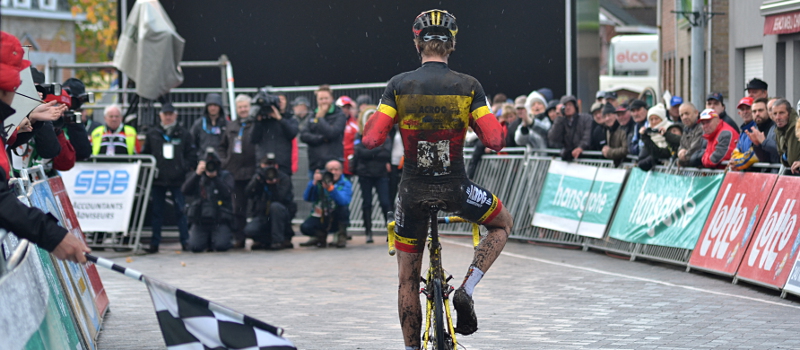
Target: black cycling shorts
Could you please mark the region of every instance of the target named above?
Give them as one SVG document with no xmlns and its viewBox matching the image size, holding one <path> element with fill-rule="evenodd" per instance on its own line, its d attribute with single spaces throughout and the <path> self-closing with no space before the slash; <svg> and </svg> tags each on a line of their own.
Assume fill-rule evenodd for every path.
<svg viewBox="0 0 800 350">
<path fill-rule="evenodd" d="M 460 183 L 456 180 L 455 186 L 452 180 L 447 182 L 438 181 L 434 183 L 424 182 L 417 178 L 402 181 L 399 186 L 395 215 L 396 248 L 401 251 L 409 253 L 419 253 L 423 251 L 428 232 L 430 220 L 429 210 L 422 205 L 423 201 L 430 200 L 440 200 L 445 203 L 447 212 L 479 224 L 490 222 L 502 211 L 502 203 L 494 194 L 464 178 Z"/>
</svg>

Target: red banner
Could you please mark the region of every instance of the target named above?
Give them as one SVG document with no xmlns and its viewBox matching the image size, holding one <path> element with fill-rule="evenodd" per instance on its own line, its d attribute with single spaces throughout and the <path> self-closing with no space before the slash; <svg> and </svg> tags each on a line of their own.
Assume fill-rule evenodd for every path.
<svg viewBox="0 0 800 350">
<path fill-rule="evenodd" d="M 786 34 L 800 32 L 800 11 L 791 12 L 766 16 L 764 24 L 764 35 L 781 34 Z"/>
<path fill-rule="evenodd" d="M 58 200 L 57 204 L 64 220 L 63 224 L 65 228 L 85 242 L 85 237 L 81 229 L 67 192 L 62 181 L 61 177 L 50 177 L 48 181 L 54 196 Z M 99 316 L 102 318 L 105 314 L 109 305 L 109 300 L 95 265 L 91 263 L 87 263 L 85 267 L 91 287 L 94 292 L 95 304 L 97 307 Z"/>
<path fill-rule="evenodd" d="M 714 203 L 712 210 L 708 218 L 689 262 L 689 266 L 718 272 L 732 276 L 737 270 L 755 230 L 756 226 L 778 176 L 773 174 L 729 172 L 726 176 Z"/>
<path fill-rule="evenodd" d="M 776 182 L 748 249 L 738 269 L 737 276 L 755 282 L 780 288 L 784 286 L 798 252 L 798 226 L 797 217 L 800 212 L 800 206 L 797 202 L 800 197 L 800 177 L 781 176 Z"/>
</svg>

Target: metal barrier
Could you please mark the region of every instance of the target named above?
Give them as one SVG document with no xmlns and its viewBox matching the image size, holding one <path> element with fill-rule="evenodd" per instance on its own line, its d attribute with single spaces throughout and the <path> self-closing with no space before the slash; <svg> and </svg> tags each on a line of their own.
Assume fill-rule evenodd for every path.
<svg viewBox="0 0 800 350">
<path fill-rule="evenodd" d="M 134 155 L 116 156 L 94 155 L 88 162 L 94 163 L 111 162 L 124 162 L 131 163 L 140 162 L 140 172 L 136 183 L 133 210 L 127 232 L 84 232 L 88 245 L 93 248 L 112 248 L 116 250 L 131 250 L 136 254 L 141 247 L 140 240 L 145 217 L 149 203 L 150 193 L 153 182 L 158 170 L 156 167 L 156 159 L 150 155 Z"/>
</svg>

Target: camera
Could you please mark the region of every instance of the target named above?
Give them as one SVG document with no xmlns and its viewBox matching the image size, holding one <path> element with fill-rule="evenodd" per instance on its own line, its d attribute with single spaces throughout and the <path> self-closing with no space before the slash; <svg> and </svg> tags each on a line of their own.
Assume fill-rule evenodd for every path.
<svg viewBox="0 0 800 350">
<path fill-rule="evenodd" d="M 69 124 L 80 123 L 82 122 L 81 117 L 82 117 L 82 113 L 77 111 L 69 110 L 65 112 L 64 112 L 62 116 L 62 120 L 64 124 Z"/>
<path fill-rule="evenodd" d="M 257 173 L 259 177 L 263 180 L 270 181 L 276 179 L 278 176 L 278 172 L 277 167 L 276 169 L 274 165 L 273 166 L 269 166 L 264 168 L 261 168 L 257 169 Z"/>
<path fill-rule="evenodd" d="M 52 84 L 46 84 L 36 85 L 35 87 L 38 92 L 42 93 L 42 99 L 48 98 L 46 97 L 49 95 L 61 96 L 62 89 L 61 84 L 54 83 Z"/>
<path fill-rule="evenodd" d="M 89 93 L 84 93 L 77 96 L 75 96 L 71 97 L 72 103 L 72 107 L 77 110 L 81 108 L 82 104 L 87 103 L 93 103 L 95 102 L 94 93 L 92 92 L 87 92 Z"/>
<path fill-rule="evenodd" d="M 253 98 L 251 103 L 250 116 L 252 118 L 259 116 L 268 116 L 272 111 L 272 106 L 280 109 L 280 98 L 276 95 L 272 95 L 268 93 L 262 88 Z"/>
<path fill-rule="evenodd" d="M 221 166 L 221 162 L 215 151 L 213 147 L 209 147 L 207 150 L 205 155 L 203 159 L 206 163 L 205 170 L 207 172 L 217 172 Z"/>
<path fill-rule="evenodd" d="M 660 131 L 654 128 L 650 127 L 649 127 L 645 129 L 645 133 L 650 134 L 656 133 L 660 133 Z"/>
<path fill-rule="evenodd" d="M 332 184 L 335 182 L 334 179 L 334 174 L 328 171 L 325 171 L 323 174 L 322 178 L 322 182 L 326 184 Z"/>
</svg>

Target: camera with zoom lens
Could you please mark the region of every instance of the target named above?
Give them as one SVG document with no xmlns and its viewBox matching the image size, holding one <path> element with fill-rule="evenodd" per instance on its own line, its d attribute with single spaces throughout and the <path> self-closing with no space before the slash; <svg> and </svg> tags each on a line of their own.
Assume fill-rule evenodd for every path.
<svg viewBox="0 0 800 350">
<path fill-rule="evenodd" d="M 264 168 L 261 168 L 257 169 L 258 176 L 263 180 L 268 181 L 275 180 L 278 176 L 278 172 L 277 168 L 273 165 L 274 166 L 268 166 Z"/>
<path fill-rule="evenodd" d="M 77 96 L 73 96 L 71 99 L 72 101 L 72 107 L 75 109 L 80 109 L 81 105 L 85 103 L 93 103 L 95 102 L 94 93 L 92 92 L 87 92 L 89 93 L 84 93 Z"/>
<path fill-rule="evenodd" d="M 258 116 L 267 117 L 271 117 L 269 113 L 272 113 L 272 106 L 273 106 L 279 109 L 280 107 L 280 99 L 277 95 L 273 95 L 269 94 L 266 90 L 262 89 L 252 98 L 251 102 L 250 117 L 254 118 Z"/>
<path fill-rule="evenodd" d="M 206 163 L 205 170 L 207 172 L 217 172 L 221 166 L 221 162 L 215 151 L 213 147 L 209 147 L 207 150 L 205 155 L 203 159 Z"/>
<path fill-rule="evenodd" d="M 82 113 L 77 111 L 70 110 L 63 112 L 62 118 L 62 122 L 65 124 L 72 124 L 81 123 L 82 121 Z"/>
<path fill-rule="evenodd" d="M 334 174 L 328 171 L 325 171 L 322 176 L 322 183 L 327 184 L 331 184 L 335 183 L 334 178 Z"/>
<path fill-rule="evenodd" d="M 48 98 L 46 97 L 49 95 L 61 96 L 62 89 L 61 84 L 54 83 L 52 84 L 45 84 L 35 85 L 37 92 L 42 93 L 42 99 Z"/>
<path fill-rule="evenodd" d="M 660 131 L 654 128 L 650 127 L 649 127 L 645 129 L 645 133 L 649 134 L 653 134 L 660 133 Z"/>
</svg>

